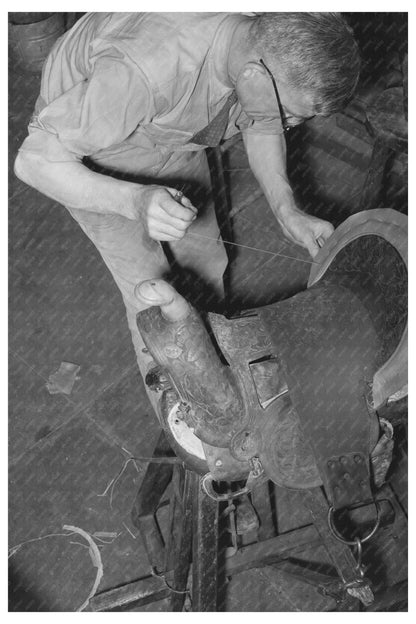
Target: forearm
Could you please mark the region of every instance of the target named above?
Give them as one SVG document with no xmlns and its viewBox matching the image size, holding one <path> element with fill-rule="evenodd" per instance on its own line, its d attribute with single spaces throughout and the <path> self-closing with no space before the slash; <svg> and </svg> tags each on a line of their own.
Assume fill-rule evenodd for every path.
<svg viewBox="0 0 416 624">
<path fill-rule="evenodd" d="M 280 225 L 285 236 L 293 242 L 307 248 L 312 257 L 316 255 L 320 248 L 333 232 L 333 226 L 328 222 L 306 213 L 297 208 L 293 194 L 286 174 L 286 148 L 284 135 L 264 135 L 246 134 L 244 139 L 250 166 L 260 185 L 277 220 Z"/>
<path fill-rule="evenodd" d="M 283 135 L 266 135 L 244 134 L 243 138 L 249 161 L 250 167 L 259 183 L 274 214 L 280 223 L 283 219 L 284 220 L 286 213 L 297 210 L 293 192 L 289 183 L 286 171 L 286 147 L 285 140 Z"/>
<path fill-rule="evenodd" d="M 25 140 L 15 162 L 15 173 L 23 181 L 58 202 L 68 207 L 87 210 L 93 212 L 105 214 L 117 214 L 133 219 L 134 196 L 140 192 L 140 185 L 122 181 L 91 171 L 62 146 L 56 137 L 42 132 L 35 132 Z"/>
</svg>

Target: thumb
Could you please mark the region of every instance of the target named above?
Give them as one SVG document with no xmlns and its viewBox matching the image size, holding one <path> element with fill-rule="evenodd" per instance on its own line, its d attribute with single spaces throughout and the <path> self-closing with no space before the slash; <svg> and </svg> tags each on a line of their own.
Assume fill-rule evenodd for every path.
<svg viewBox="0 0 416 624">
<path fill-rule="evenodd" d="M 312 258 L 315 258 L 320 249 L 323 244 L 323 240 L 321 245 L 321 237 L 316 238 L 312 235 L 308 236 L 305 242 L 305 246 Z"/>
<path fill-rule="evenodd" d="M 176 202 L 185 207 L 190 209 L 194 214 L 197 214 L 197 209 L 188 198 L 184 195 L 183 195 L 182 191 L 178 191 L 177 189 L 170 187 L 165 187 L 165 188 Z"/>
</svg>

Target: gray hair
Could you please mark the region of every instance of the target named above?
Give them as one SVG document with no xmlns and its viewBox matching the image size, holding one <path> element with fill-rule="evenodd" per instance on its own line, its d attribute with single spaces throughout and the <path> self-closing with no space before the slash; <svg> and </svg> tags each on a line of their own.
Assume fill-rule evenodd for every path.
<svg viewBox="0 0 416 624">
<path fill-rule="evenodd" d="M 315 113 L 325 115 L 342 109 L 351 98 L 358 83 L 361 62 L 358 47 L 351 29 L 339 13 L 307 13 L 299 12 L 275 13 L 267 12 L 257 17 L 252 30 L 252 40 L 254 48 L 262 55 L 269 67 L 277 73 L 281 72 L 290 86 L 314 95 L 316 102 Z"/>
</svg>

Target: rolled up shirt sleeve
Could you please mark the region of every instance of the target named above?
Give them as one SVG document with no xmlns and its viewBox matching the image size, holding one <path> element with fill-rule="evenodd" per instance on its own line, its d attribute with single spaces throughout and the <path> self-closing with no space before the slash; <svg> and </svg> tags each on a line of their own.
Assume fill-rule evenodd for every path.
<svg viewBox="0 0 416 624">
<path fill-rule="evenodd" d="M 259 119 L 251 119 L 243 109 L 234 123 L 241 133 L 246 134 L 276 135 L 279 135 L 284 133 L 280 116 L 276 117 L 263 118 Z"/>
<path fill-rule="evenodd" d="M 151 118 L 153 102 L 151 91 L 144 76 L 136 65 L 114 56 L 104 56 L 97 59 L 90 76 L 59 95 L 47 104 L 39 97 L 29 128 L 29 134 L 41 130 L 56 136 L 62 145 L 76 157 L 88 156 L 120 143 L 129 137 L 141 123 Z"/>
</svg>

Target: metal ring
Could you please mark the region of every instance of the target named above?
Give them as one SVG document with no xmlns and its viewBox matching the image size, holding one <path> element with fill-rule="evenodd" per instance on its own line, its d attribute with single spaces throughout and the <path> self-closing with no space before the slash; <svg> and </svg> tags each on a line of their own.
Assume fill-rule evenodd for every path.
<svg viewBox="0 0 416 624">
<path fill-rule="evenodd" d="M 352 546 L 357 546 L 357 542 L 356 539 L 353 541 L 346 540 L 338 531 L 335 527 L 333 521 L 333 517 L 335 509 L 332 505 L 328 511 L 328 515 L 327 519 L 329 528 L 333 536 L 339 541 L 347 545 Z M 373 528 L 368 535 L 360 539 L 360 543 L 362 544 L 368 541 L 375 533 L 379 527 L 381 519 L 380 505 L 378 501 L 374 501 L 377 511 L 377 515 L 375 524 Z"/>
</svg>

